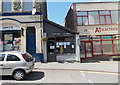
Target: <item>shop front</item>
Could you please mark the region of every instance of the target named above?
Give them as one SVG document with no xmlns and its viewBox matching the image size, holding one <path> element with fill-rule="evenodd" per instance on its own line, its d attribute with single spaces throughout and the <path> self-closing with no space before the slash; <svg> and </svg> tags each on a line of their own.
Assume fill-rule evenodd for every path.
<svg viewBox="0 0 120 85">
<path fill-rule="evenodd" d="M 76 35 L 80 36 L 78 35 L 80 34 L 76 34 L 78 33 L 72 30 L 69 30 L 69 29 L 55 23 L 47 20 L 45 20 L 44 23 L 44 33 L 46 33 L 46 36 L 47 38 L 45 47 L 47 51 L 46 54 L 48 54 L 44 56 L 44 61 L 49 62 L 64 61 L 80 61 L 79 58 L 80 60 L 80 56 L 79 53 L 80 55 L 79 51 L 80 53 L 78 46 L 79 48 L 79 44 L 80 43 L 76 44 L 77 40 Z M 79 41 L 79 36 L 78 39 Z M 78 50 L 78 54 L 77 52 Z"/>
<path fill-rule="evenodd" d="M 80 54 L 82 58 L 93 58 L 95 56 L 113 55 L 116 55 L 120 54 L 120 46 L 119 41 L 120 43 L 120 34 L 118 34 L 118 26 L 116 25 L 109 25 L 105 26 L 92 26 L 86 27 L 88 26 L 83 26 L 83 29 L 81 28 L 79 28 L 83 30 L 80 31 L 82 31 L 80 37 L 81 44 L 80 47 Z"/>
<path fill-rule="evenodd" d="M 11 24 L 5 24 L 1 26 L 0 29 L 0 33 L 1 31 L 0 36 L 0 52 L 7 51 L 20 50 L 21 46 L 21 30 L 19 26 Z"/>
</svg>

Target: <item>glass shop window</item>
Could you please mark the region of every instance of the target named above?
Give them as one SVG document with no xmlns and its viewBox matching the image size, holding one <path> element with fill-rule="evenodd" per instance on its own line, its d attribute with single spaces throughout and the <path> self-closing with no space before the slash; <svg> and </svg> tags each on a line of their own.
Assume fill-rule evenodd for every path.
<svg viewBox="0 0 120 85">
<path fill-rule="evenodd" d="M 114 51 L 116 54 L 120 54 L 120 40 L 114 40 Z"/>
<path fill-rule="evenodd" d="M 2 12 L 11 12 L 12 10 L 12 0 L 2 0 Z"/>
<path fill-rule="evenodd" d="M 23 11 L 32 11 L 33 7 L 33 0 L 28 0 L 30 1 L 26 0 L 23 0 Z"/>
<path fill-rule="evenodd" d="M 99 24 L 98 15 L 98 11 L 93 11 L 95 12 L 88 12 L 89 16 L 89 23 L 90 25 Z"/>
<path fill-rule="evenodd" d="M 102 54 L 100 46 L 100 41 L 93 41 L 93 47 L 94 53 L 92 54 L 97 55 L 101 55 Z"/>
<path fill-rule="evenodd" d="M 75 44 L 71 42 L 67 41 L 69 42 L 56 42 L 56 52 L 59 54 L 71 54 L 75 53 Z"/>
<path fill-rule="evenodd" d="M 112 41 L 102 41 L 103 50 L 103 54 L 112 54 Z"/>
<path fill-rule="evenodd" d="M 13 44 L 14 48 L 13 46 L 14 50 L 20 50 L 21 44 L 21 36 L 20 32 L 14 32 L 14 37 Z"/>
</svg>

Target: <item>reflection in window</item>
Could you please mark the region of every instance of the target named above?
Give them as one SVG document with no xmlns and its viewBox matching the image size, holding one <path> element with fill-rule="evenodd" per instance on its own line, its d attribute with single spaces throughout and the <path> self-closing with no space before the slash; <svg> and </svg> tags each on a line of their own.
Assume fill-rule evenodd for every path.
<svg viewBox="0 0 120 85">
<path fill-rule="evenodd" d="M 112 54 L 112 41 L 102 41 L 103 49 L 103 54 Z"/>
<path fill-rule="evenodd" d="M 28 0 L 30 1 L 24 0 L 23 1 L 23 11 L 32 11 L 33 5 L 33 0 Z"/>
<path fill-rule="evenodd" d="M 2 12 L 11 12 L 12 10 L 12 4 L 11 0 L 2 0 Z"/>
<path fill-rule="evenodd" d="M 99 24 L 98 21 L 98 12 L 96 11 L 94 12 L 89 12 L 89 24 L 93 25 L 94 24 Z"/>
<path fill-rule="evenodd" d="M 112 20 L 112 24 L 118 24 L 118 11 L 111 11 Z"/>
<path fill-rule="evenodd" d="M 118 54 L 120 53 L 120 40 L 114 40 L 114 51 L 117 55 Z"/>
<path fill-rule="evenodd" d="M 93 41 L 93 46 L 94 54 L 97 55 L 102 54 L 100 46 L 100 41 Z"/>
<path fill-rule="evenodd" d="M 87 16 L 87 12 L 77 12 L 77 16 Z"/>
<path fill-rule="evenodd" d="M 110 15 L 110 11 L 100 11 L 100 15 Z"/>
</svg>

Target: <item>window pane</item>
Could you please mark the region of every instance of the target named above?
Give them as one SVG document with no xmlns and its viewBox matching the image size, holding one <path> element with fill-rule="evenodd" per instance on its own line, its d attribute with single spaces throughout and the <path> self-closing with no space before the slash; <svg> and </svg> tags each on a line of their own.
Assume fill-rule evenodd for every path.
<svg viewBox="0 0 120 85">
<path fill-rule="evenodd" d="M 3 0 L 2 3 L 2 12 L 11 12 L 12 10 L 12 4 L 11 0 Z"/>
<path fill-rule="evenodd" d="M 32 11 L 33 5 L 33 0 L 29 0 L 29 2 L 25 0 L 24 0 L 23 5 L 23 11 Z"/>
<path fill-rule="evenodd" d="M 97 55 L 102 54 L 100 46 L 100 41 L 93 41 L 93 46 L 94 54 Z"/>
<path fill-rule="evenodd" d="M 87 16 L 87 12 L 77 12 L 77 16 Z"/>
<path fill-rule="evenodd" d="M 118 11 L 111 11 L 112 21 L 113 24 L 118 24 Z"/>
<path fill-rule="evenodd" d="M 110 11 L 100 11 L 100 15 L 110 15 Z"/>
<path fill-rule="evenodd" d="M 9 54 L 8 54 L 6 62 L 7 61 L 20 61 L 20 60 L 17 56 Z"/>
<path fill-rule="evenodd" d="M 106 16 L 106 24 L 110 24 L 110 16 Z"/>
<path fill-rule="evenodd" d="M 77 19 L 78 25 L 82 25 L 82 17 L 77 17 Z"/>
<path fill-rule="evenodd" d="M 0 61 L 4 61 L 5 54 L 0 54 Z"/>
<path fill-rule="evenodd" d="M 120 53 L 120 40 L 114 40 L 114 51 L 117 55 L 118 54 Z"/>
<path fill-rule="evenodd" d="M 105 24 L 105 21 L 104 16 L 100 16 L 100 24 Z"/>
<path fill-rule="evenodd" d="M 84 41 L 88 41 L 89 40 L 89 36 L 83 36 L 79 38 L 81 39 L 79 40 Z"/>
<path fill-rule="evenodd" d="M 83 17 L 83 25 L 88 25 L 88 17 Z"/>
<path fill-rule="evenodd" d="M 98 24 L 98 12 L 89 12 L 89 24 L 93 25 L 94 24 Z"/>
<path fill-rule="evenodd" d="M 112 41 L 102 41 L 103 49 L 103 54 L 112 54 Z"/>
<path fill-rule="evenodd" d="M 100 40 L 100 36 L 91 36 L 91 38 L 89 39 L 94 40 Z"/>
<path fill-rule="evenodd" d="M 102 36 L 102 39 L 112 39 L 112 36 Z"/>
<path fill-rule="evenodd" d="M 84 50 L 85 50 L 84 46 L 84 42 L 81 42 L 80 49 L 80 55 L 81 57 L 85 57 L 85 53 Z"/>
</svg>

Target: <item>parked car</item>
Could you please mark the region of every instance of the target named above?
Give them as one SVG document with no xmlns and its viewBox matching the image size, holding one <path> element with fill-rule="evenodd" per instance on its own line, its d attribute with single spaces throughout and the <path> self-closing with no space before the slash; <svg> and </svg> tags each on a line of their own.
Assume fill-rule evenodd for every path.
<svg viewBox="0 0 120 85">
<path fill-rule="evenodd" d="M 14 52 L 1 52 L 0 55 L 0 73 L 1 71 L 0 75 L 3 75 L 1 76 L 5 75 L 9 75 L 13 76 L 16 80 L 20 80 L 24 79 L 24 78 L 26 74 L 31 72 L 33 70 L 34 66 L 34 58 L 28 53 Z"/>
</svg>

